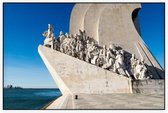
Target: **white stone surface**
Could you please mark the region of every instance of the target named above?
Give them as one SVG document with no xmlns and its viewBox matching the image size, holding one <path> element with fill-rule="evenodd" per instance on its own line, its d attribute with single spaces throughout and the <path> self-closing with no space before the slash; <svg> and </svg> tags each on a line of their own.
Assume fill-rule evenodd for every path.
<svg viewBox="0 0 168 113">
<path fill-rule="evenodd" d="M 62 96 L 58 98 L 54 101 L 47 107 L 44 109 L 73 109 L 74 108 L 74 104 L 72 100 L 72 96 L 71 95 L 67 93 L 68 94 L 63 94 Z"/>
<path fill-rule="evenodd" d="M 138 59 L 144 58 L 145 61 L 150 67 L 151 72 L 155 79 L 156 79 L 164 78 L 164 71 L 152 54 L 149 50 L 144 42 L 141 37 L 139 32 L 138 20 L 135 12 L 136 12 L 141 8 L 141 4 L 85 4 L 81 3 L 83 4 L 76 4 L 73 9 L 71 14 L 70 27 L 70 33 L 74 34 L 78 33 L 78 29 L 85 30 L 88 35 L 89 36 L 93 37 L 101 46 L 105 44 L 110 46 L 110 42 L 111 42 L 120 46 L 125 50 L 131 54 L 135 53 Z M 134 26 L 133 19 L 134 17 L 135 22 Z M 135 15 L 133 18 L 132 19 L 132 15 Z M 148 37 L 151 38 L 152 41 L 152 37 Z"/>
<path fill-rule="evenodd" d="M 164 95 L 158 94 L 106 94 L 102 95 L 96 94 L 83 94 L 79 95 L 79 100 L 74 100 L 75 109 L 110 109 L 117 110 L 115 109 L 122 110 L 127 109 L 131 110 L 144 109 L 148 110 L 151 109 L 158 109 L 163 110 L 165 105 L 164 102 Z"/>
<path fill-rule="evenodd" d="M 71 94 L 77 94 L 81 93 L 96 94 L 115 93 L 132 93 L 131 80 L 128 78 L 109 71 L 96 66 L 80 60 L 62 53 L 43 46 L 39 46 L 38 50 L 41 56 L 49 71 L 53 77 L 57 84 L 63 94 L 68 92 Z"/>
</svg>

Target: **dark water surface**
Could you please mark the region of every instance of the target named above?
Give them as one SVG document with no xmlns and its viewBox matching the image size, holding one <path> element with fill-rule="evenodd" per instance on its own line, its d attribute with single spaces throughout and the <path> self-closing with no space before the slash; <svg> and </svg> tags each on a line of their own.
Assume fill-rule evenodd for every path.
<svg viewBox="0 0 168 113">
<path fill-rule="evenodd" d="M 59 89 L 4 89 L 3 102 L 3 106 L 4 110 L 14 109 L 12 110 L 19 109 L 32 109 L 32 110 L 36 109 L 40 109 L 42 108 L 47 104 L 54 100 L 60 96 L 61 96 L 61 93 Z"/>
</svg>

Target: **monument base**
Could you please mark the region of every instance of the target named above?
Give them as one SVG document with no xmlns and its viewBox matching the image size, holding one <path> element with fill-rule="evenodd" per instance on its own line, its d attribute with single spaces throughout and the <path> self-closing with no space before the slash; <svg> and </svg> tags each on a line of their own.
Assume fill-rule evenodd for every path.
<svg viewBox="0 0 168 113">
<path fill-rule="evenodd" d="M 161 90 L 164 91 L 164 80 L 159 80 L 161 81 L 156 80 L 136 81 L 132 81 L 128 78 L 109 71 L 88 63 L 65 54 L 47 47 L 39 45 L 38 49 L 39 53 L 48 69 L 56 83 L 62 94 L 62 96 L 57 99 L 50 104 L 44 109 L 164 109 L 164 93 L 157 93 Z M 152 86 L 152 94 L 148 92 L 150 92 L 148 86 Z M 75 99 L 75 95 L 77 95 L 78 99 Z M 137 92 L 138 89 L 141 92 Z M 158 84 L 160 85 L 153 85 Z"/>
</svg>

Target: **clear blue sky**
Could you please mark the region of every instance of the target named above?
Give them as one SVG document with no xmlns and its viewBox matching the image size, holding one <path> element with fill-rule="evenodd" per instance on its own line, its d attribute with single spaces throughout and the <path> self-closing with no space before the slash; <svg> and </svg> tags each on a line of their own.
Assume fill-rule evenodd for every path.
<svg viewBox="0 0 168 113">
<path fill-rule="evenodd" d="M 51 76 L 38 53 L 37 49 L 39 44 L 43 44 L 43 38 L 42 34 L 47 28 L 48 23 L 52 24 L 55 29 L 55 34 L 57 37 L 60 31 L 69 32 L 69 26 L 70 14 L 74 4 L 4 4 L 4 85 L 11 84 L 15 86 L 21 86 L 27 88 L 53 88 L 57 87 Z M 142 37 L 145 42 L 156 58 L 160 64 L 164 67 L 164 4 L 142 4 L 142 8 L 139 13 L 138 16 L 140 24 Z"/>
</svg>

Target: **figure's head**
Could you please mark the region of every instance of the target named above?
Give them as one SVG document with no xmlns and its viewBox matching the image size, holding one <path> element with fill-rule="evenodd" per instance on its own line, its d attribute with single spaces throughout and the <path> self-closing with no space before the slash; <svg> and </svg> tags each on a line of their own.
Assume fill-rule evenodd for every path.
<svg viewBox="0 0 168 113">
<path fill-rule="evenodd" d="M 144 58 L 141 58 L 141 64 L 144 64 L 144 60 L 145 62 Z"/>
<path fill-rule="evenodd" d="M 48 29 L 54 30 L 53 29 L 53 28 L 51 24 L 48 24 Z"/>
<path fill-rule="evenodd" d="M 77 34 L 74 34 L 73 37 L 76 38 L 77 36 Z"/>
<path fill-rule="evenodd" d="M 118 51 L 116 51 L 117 56 L 119 54 L 121 53 Z"/>
<path fill-rule="evenodd" d="M 77 36 L 77 40 L 80 40 L 79 36 L 77 34 L 76 38 Z"/>
<path fill-rule="evenodd" d="M 103 49 L 106 49 L 106 45 L 103 45 Z"/>
<path fill-rule="evenodd" d="M 53 34 L 52 32 L 51 37 L 54 37 L 54 33 Z"/>
<path fill-rule="evenodd" d="M 89 44 L 89 40 L 87 40 L 87 44 Z"/>
<path fill-rule="evenodd" d="M 70 38 L 73 38 L 73 36 L 74 35 L 70 34 Z"/>
<path fill-rule="evenodd" d="M 132 58 L 135 58 L 135 54 L 132 54 Z"/>
<path fill-rule="evenodd" d="M 64 32 L 60 31 L 60 35 L 63 35 L 63 33 Z"/>
<path fill-rule="evenodd" d="M 51 26 L 51 24 L 48 24 L 48 28 L 52 27 Z"/>
<path fill-rule="evenodd" d="M 137 63 L 138 64 L 140 64 L 140 60 L 138 58 Z"/>
<path fill-rule="evenodd" d="M 115 49 L 116 48 L 114 44 L 110 44 L 110 49 Z"/>
<path fill-rule="evenodd" d="M 67 33 L 64 35 L 67 37 L 69 37 L 69 34 Z"/>
<path fill-rule="evenodd" d="M 93 40 L 91 43 L 92 47 L 94 44 Z"/>
<path fill-rule="evenodd" d="M 123 56 L 124 54 L 124 50 L 121 49 L 120 52 Z"/>
</svg>

